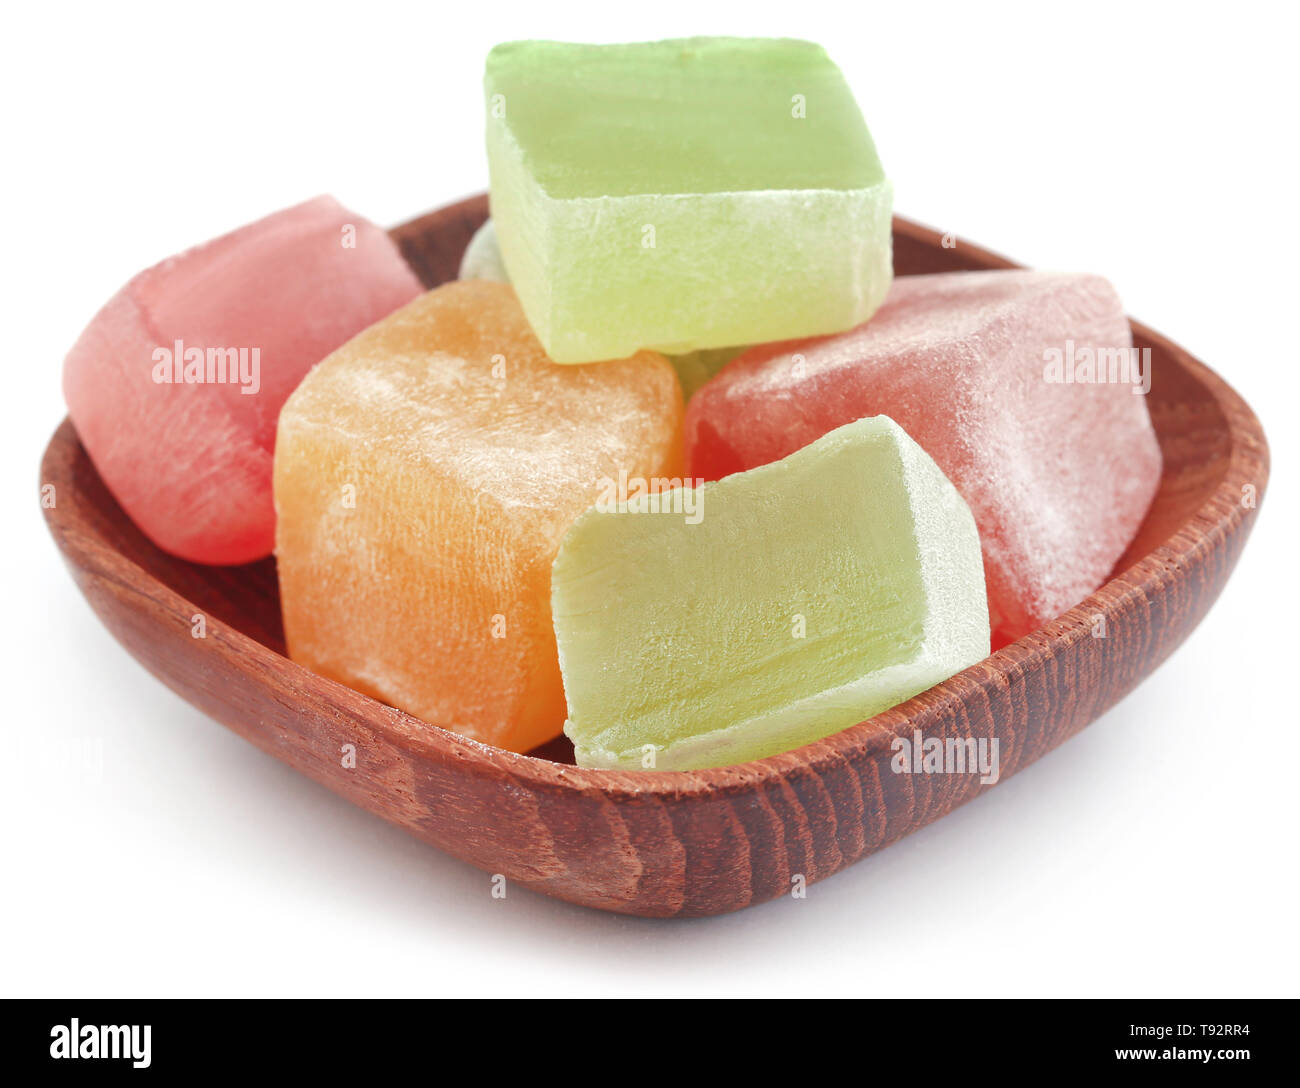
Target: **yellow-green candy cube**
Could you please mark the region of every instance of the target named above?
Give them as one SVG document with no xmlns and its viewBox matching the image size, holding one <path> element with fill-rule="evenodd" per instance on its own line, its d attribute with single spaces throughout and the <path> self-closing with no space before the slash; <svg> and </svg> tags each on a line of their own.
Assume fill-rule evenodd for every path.
<svg viewBox="0 0 1300 1088">
<path fill-rule="evenodd" d="M 879 415 L 842 426 L 782 460 L 691 489 L 675 489 L 591 508 L 570 527 L 552 568 L 552 609 L 568 708 L 567 732 L 580 765 L 661 770 L 719 766 L 775 754 L 840 731 L 913 696 L 987 656 L 990 636 L 979 536 L 970 509 L 931 458 L 890 418 Z"/>
<path fill-rule="evenodd" d="M 551 358 L 564 363 L 588 362 L 652 348 L 673 354 L 845 330 L 869 319 L 891 284 L 891 190 L 860 111 L 836 64 L 816 44 L 790 39 L 695 38 L 628 45 L 582 45 L 537 41 L 504 43 L 488 56 L 485 83 L 492 214 L 506 267 L 530 321 Z"/>
</svg>

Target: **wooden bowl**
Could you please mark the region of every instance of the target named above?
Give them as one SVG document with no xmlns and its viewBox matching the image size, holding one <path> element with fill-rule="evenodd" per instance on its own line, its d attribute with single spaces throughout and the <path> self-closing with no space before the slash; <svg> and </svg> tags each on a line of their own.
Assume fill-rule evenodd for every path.
<svg viewBox="0 0 1300 1088">
<path fill-rule="evenodd" d="M 237 568 L 203 567 L 165 555 L 146 540 L 111 498 L 66 420 L 43 456 L 42 484 L 54 484 L 57 503 L 45 511 L 50 529 L 87 600 L 116 638 L 144 665 L 183 697 L 261 748 L 352 801 L 480 868 L 531 889 L 596 908 L 647 916 L 696 916 L 730 911 L 787 893 L 802 881 L 818 881 L 956 808 L 985 789 L 975 774 L 913 775 L 891 773 L 892 741 L 901 736 L 998 738 L 1003 777 L 1025 767 L 1109 709 L 1187 637 L 1219 594 L 1252 528 L 1267 479 L 1268 453 L 1261 427 L 1245 402 L 1215 374 L 1172 342 L 1134 323 L 1136 345 L 1152 349 L 1153 383 L 1148 402 L 1164 455 L 1162 486 L 1144 525 L 1110 581 L 1062 617 L 899 707 L 799 750 L 749 763 L 695 772 L 631 772 L 577 769 L 563 740 L 525 757 L 459 737 L 305 670 L 285 658 L 273 559 Z M 455 277 L 464 246 L 488 212 L 481 195 L 435 212 L 393 231 L 404 255 L 429 287 Z M 937 233 L 902 219 L 894 219 L 895 266 L 899 274 L 1016 266 L 963 241 L 946 249 Z M 197 614 L 207 617 L 206 638 L 191 635 Z M 355 745 L 355 768 L 342 757 L 346 745 Z"/>
</svg>

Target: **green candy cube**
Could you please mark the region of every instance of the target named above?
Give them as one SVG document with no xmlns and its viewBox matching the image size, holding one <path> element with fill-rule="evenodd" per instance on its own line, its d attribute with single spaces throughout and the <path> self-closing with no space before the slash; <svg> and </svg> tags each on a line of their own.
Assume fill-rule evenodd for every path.
<svg viewBox="0 0 1300 1088">
<path fill-rule="evenodd" d="M 605 47 L 536 41 L 501 44 L 490 53 L 486 65 L 487 135 L 492 211 L 506 268 L 537 335 L 552 358 L 567 364 L 622 357 L 646 347 L 673 354 L 839 331 L 865 322 L 882 302 L 891 281 L 891 190 L 860 112 L 837 66 L 817 44 L 789 39 L 698 38 Z"/>
<path fill-rule="evenodd" d="M 694 489 L 671 489 L 588 510 L 570 527 L 552 567 L 552 610 L 568 707 L 566 728 L 580 765 L 634 769 L 689 769 L 730 764 L 785 751 L 844 729 L 915 695 L 988 655 L 990 632 L 979 536 L 970 509 L 930 457 L 890 418 L 878 415 L 840 427 L 786 458 Z"/>
</svg>

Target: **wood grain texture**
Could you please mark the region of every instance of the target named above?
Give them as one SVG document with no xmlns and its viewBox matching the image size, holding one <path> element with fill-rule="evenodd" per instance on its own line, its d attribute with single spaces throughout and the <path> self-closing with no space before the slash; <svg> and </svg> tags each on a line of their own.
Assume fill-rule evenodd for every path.
<svg viewBox="0 0 1300 1088">
<path fill-rule="evenodd" d="M 1165 459 L 1164 478 L 1152 511 L 1114 577 L 1077 608 L 944 683 L 869 721 L 799 750 L 742 765 L 704 771 L 639 773 L 581 769 L 564 763 L 564 745 L 551 746 L 541 759 L 492 749 L 422 722 L 298 667 L 285 658 L 273 561 L 237 568 L 203 568 L 165 555 L 138 533 L 107 492 L 66 420 L 45 451 L 40 482 L 55 486 L 47 523 L 80 588 L 110 631 L 152 672 L 194 705 L 301 772 L 451 854 L 520 885 L 590 907 L 649 916 L 698 916 L 730 911 L 787 893 L 796 874 L 813 883 L 952 810 L 985 789 L 974 775 L 903 775 L 891 773 L 892 740 L 918 729 L 927 737 L 997 737 L 1003 776 L 1015 773 L 1087 725 L 1126 694 L 1184 640 L 1214 601 L 1238 558 L 1262 500 L 1269 464 L 1264 436 L 1251 410 L 1220 378 L 1178 346 L 1135 323 L 1136 344 L 1151 349 L 1154 375 L 1149 403 Z M 486 214 L 486 198 L 476 196 L 394 230 L 402 252 L 429 286 L 454 277 L 464 245 Z M 895 219 L 895 265 L 900 274 L 967 268 L 1015 267 L 1011 262 L 963 242 L 944 249 L 937 232 Z M 193 618 L 206 616 L 206 638 L 192 637 Z M 356 768 L 344 766 L 343 746 L 356 745 Z M 1105 619 L 1106 638 L 1092 637 L 1098 616 Z"/>
</svg>

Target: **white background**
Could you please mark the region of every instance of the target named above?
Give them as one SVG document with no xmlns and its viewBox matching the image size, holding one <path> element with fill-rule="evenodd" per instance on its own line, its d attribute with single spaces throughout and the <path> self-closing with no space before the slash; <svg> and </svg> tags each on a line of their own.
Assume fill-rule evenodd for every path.
<svg viewBox="0 0 1300 1088">
<path fill-rule="evenodd" d="M 1089 5 L 741 4 L 372 3 L 351 6 L 222 3 L 202 12 L 181 4 L 5 7 L 3 208 L 5 609 L 0 865 L 0 991 L 11 995 L 488 994 L 1240 995 L 1297 993 L 1296 493 L 1297 279 L 1295 27 L 1274 23 L 1284 5 Z M 38 512 L 37 459 L 61 416 L 61 357 L 97 307 L 134 272 L 186 246 L 323 190 L 386 225 L 485 186 L 479 81 L 485 51 L 504 38 L 621 40 L 694 34 L 796 35 L 823 41 L 847 72 L 896 186 L 898 211 L 1031 263 L 1108 274 L 1133 313 L 1218 368 L 1260 413 L 1273 446 L 1275 482 L 1238 571 L 1205 623 L 1152 679 L 1078 738 L 955 814 L 810 890 L 810 895 L 704 921 L 657 922 L 603 915 L 516 890 L 504 902 L 489 898 L 488 876 L 426 847 L 290 771 L 190 708 L 137 666 L 101 628 L 61 565 Z M 78 765 L 77 742 L 102 751 L 102 775 Z"/>
</svg>

